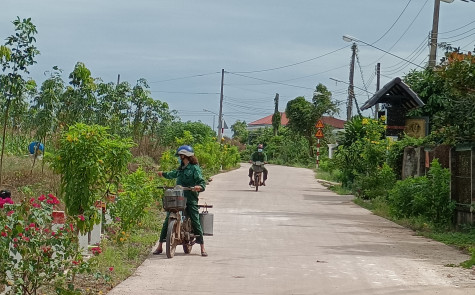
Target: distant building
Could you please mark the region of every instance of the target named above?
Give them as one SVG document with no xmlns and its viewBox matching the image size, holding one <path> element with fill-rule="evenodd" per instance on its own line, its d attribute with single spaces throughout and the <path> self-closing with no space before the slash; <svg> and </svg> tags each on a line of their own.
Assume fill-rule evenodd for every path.
<svg viewBox="0 0 475 295">
<path fill-rule="evenodd" d="M 247 124 L 247 130 L 251 131 L 252 130 L 256 130 L 260 128 L 265 128 L 267 127 L 272 128 L 272 118 L 273 114 L 270 115 Z M 322 120 L 323 124 L 326 125 L 334 127 L 336 129 L 344 129 L 344 125 L 346 121 L 332 117 L 327 116 L 323 116 L 321 120 Z M 287 125 L 289 121 L 287 117 L 286 116 L 285 112 L 280 112 L 281 116 L 281 126 L 285 126 Z"/>
</svg>

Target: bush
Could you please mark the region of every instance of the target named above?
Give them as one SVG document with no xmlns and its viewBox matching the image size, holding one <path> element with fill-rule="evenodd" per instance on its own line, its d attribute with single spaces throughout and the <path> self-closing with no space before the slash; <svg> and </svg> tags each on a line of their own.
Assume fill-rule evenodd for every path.
<svg viewBox="0 0 475 295">
<path fill-rule="evenodd" d="M 366 175 L 364 174 L 357 176 L 354 187 L 355 193 L 356 191 L 356 196 L 365 199 L 373 199 L 379 197 L 387 198 L 389 192 L 394 186 L 396 182 L 396 177 L 394 173 L 388 164 L 384 163 L 382 167 L 377 169 L 376 172 Z"/>
<path fill-rule="evenodd" d="M 53 228 L 51 223 L 53 206 L 60 203 L 54 195 L 43 195 L 18 204 L 0 204 L 0 284 L 11 286 L 10 294 L 37 294 L 37 290 L 44 286 L 48 286 L 58 289 L 64 290 L 72 285 L 75 274 L 90 271 L 89 264 L 84 261 L 78 249 L 76 231 L 72 223 L 60 228 Z"/>
<path fill-rule="evenodd" d="M 392 215 L 398 218 L 407 218 L 420 217 L 435 224 L 442 225 L 449 225 L 452 219 L 455 207 L 455 202 L 450 200 L 450 173 L 448 169 L 443 169 L 436 159 L 432 162 L 428 175 L 415 178 L 408 178 L 402 181 L 397 182 L 395 186 L 389 193 L 389 202 Z"/>
<path fill-rule="evenodd" d="M 139 167 L 138 170 L 124 178 L 122 186 L 123 190 L 119 192 L 117 203 L 111 205 L 111 215 L 114 220 L 118 220 L 120 223 L 120 227 L 123 231 L 127 231 L 139 223 L 145 215 L 145 209 L 151 206 L 156 197 L 157 199 L 159 195 L 156 183 Z"/>
</svg>

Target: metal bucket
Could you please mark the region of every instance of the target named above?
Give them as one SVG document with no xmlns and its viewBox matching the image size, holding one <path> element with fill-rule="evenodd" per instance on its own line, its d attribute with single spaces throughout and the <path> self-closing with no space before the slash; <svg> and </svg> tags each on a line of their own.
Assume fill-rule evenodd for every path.
<svg viewBox="0 0 475 295">
<path fill-rule="evenodd" d="M 206 211 L 203 212 L 199 214 L 201 226 L 203 231 L 203 235 L 208 236 L 213 236 L 213 214 Z"/>
</svg>

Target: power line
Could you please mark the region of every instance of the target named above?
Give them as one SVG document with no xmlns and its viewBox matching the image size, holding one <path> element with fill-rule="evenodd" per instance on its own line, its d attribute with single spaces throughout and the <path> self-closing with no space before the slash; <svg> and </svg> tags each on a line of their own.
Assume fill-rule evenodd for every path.
<svg viewBox="0 0 475 295">
<path fill-rule="evenodd" d="M 413 0 L 409 0 L 408 2 L 402 11 L 394 22 L 390 27 L 382 36 L 372 43 L 370 44 L 374 44 L 381 40 L 381 39 L 387 35 L 387 34 L 394 26 L 399 20 L 400 18 L 407 8 L 412 1 Z"/>
<path fill-rule="evenodd" d="M 297 88 L 315 90 L 312 88 L 301 86 L 294 85 L 272 81 L 258 78 L 244 75 L 239 74 L 235 72 L 229 72 L 227 73 L 232 74 L 234 75 L 248 78 L 271 83 L 273 84 L 277 84 L 292 87 Z"/>
<path fill-rule="evenodd" d="M 453 32 L 464 28 L 468 26 L 473 23 L 475 23 L 475 19 L 474 21 L 472 21 L 463 26 L 460 27 L 452 30 L 440 33 L 440 32 L 437 34 L 441 35 Z"/>
<path fill-rule="evenodd" d="M 204 95 L 218 95 L 221 93 L 204 92 L 186 92 L 164 91 L 157 90 L 153 91 L 149 91 L 152 92 L 166 93 L 175 94 L 187 94 Z"/>
<path fill-rule="evenodd" d="M 412 26 L 415 21 L 418 17 L 426 5 L 428 1 L 429 0 L 426 0 L 414 18 L 406 29 L 403 33 L 389 49 L 385 51 L 385 53 L 379 58 L 375 61 L 370 64 L 366 65 L 367 66 L 372 65 L 376 63 L 382 59 L 386 54 L 390 53 L 389 51 L 393 49 L 395 46 L 402 38 Z"/>
<path fill-rule="evenodd" d="M 269 71 L 276 70 L 289 67 L 294 66 L 308 62 L 321 58 L 334 53 L 342 50 L 349 47 L 350 46 L 345 46 L 341 48 L 335 50 L 316 57 L 299 62 L 283 66 L 272 68 L 260 70 L 250 71 L 237 71 L 233 73 L 237 73 L 244 74 L 255 73 L 264 72 Z"/>
<path fill-rule="evenodd" d="M 214 72 L 210 73 L 200 74 L 195 75 L 180 77 L 174 78 L 163 80 L 162 80 L 151 82 L 148 83 L 158 83 L 170 81 L 185 79 L 197 77 L 200 77 L 214 74 L 218 74 L 221 72 Z"/>
</svg>

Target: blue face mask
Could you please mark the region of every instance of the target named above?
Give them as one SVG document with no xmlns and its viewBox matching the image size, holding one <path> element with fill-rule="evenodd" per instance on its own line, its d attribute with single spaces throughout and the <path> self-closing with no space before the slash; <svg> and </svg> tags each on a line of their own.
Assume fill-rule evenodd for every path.
<svg viewBox="0 0 475 295">
<path fill-rule="evenodd" d="M 258 152 L 262 152 L 264 150 L 262 149 L 258 149 Z"/>
</svg>

